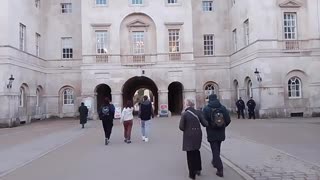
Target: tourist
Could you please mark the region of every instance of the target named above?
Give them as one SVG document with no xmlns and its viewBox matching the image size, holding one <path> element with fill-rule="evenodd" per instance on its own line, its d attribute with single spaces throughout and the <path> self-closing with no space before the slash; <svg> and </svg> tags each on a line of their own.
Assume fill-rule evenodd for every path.
<svg viewBox="0 0 320 180">
<path fill-rule="evenodd" d="M 110 141 L 110 136 L 112 132 L 113 125 L 113 121 L 115 112 L 115 108 L 113 104 L 110 104 L 110 99 L 107 97 L 106 97 L 103 104 L 99 110 L 99 116 L 100 120 L 102 120 L 103 127 L 105 135 L 105 145 L 108 145 Z"/>
<path fill-rule="evenodd" d="M 83 129 L 84 127 L 84 126 L 87 122 L 88 113 L 88 109 L 84 104 L 82 101 L 80 108 L 79 106 L 78 110 L 80 114 L 80 123 L 82 126 Z"/>
<path fill-rule="evenodd" d="M 241 97 L 240 97 L 238 101 L 236 103 L 237 109 L 238 119 L 240 119 L 240 114 L 244 120 L 245 119 L 244 114 L 245 104 Z"/>
<path fill-rule="evenodd" d="M 133 124 L 133 110 L 134 110 L 132 101 L 128 100 L 130 101 L 127 101 L 126 105 L 123 109 L 121 115 L 120 122 L 123 123 L 124 129 L 124 142 L 129 143 L 127 144 L 131 143 L 131 132 Z"/>
<path fill-rule="evenodd" d="M 141 120 L 141 124 L 142 140 L 146 142 L 150 141 L 149 140 L 150 127 L 151 123 L 151 118 L 155 117 L 154 116 L 154 111 L 152 107 L 150 100 L 148 100 L 148 96 L 144 96 L 143 98 L 143 102 L 140 104 L 139 113 L 139 117 Z"/>
</svg>

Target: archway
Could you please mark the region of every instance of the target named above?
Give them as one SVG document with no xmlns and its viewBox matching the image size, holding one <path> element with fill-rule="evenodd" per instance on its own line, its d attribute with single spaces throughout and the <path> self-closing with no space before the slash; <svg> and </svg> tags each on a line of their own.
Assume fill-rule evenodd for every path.
<svg viewBox="0 0 320 180">
<path fill-rule="evenodd" d="M 181 114 L 181 113 L 183 109 L 183 85 L 179 82 L 172 82 L 168 87 L 168 103 L 169 109 L 172 114 Z"/>
<path fill-rule="evenodd" d="M 125 105 L 128 100 L 134 101 L 133 100 L 134 96 L 137 91 L 138 94 L 137 90 L 142 91 L 146 90 L 150 90 L 151 92 L 149 97 L 154 106 L 154 110 L 156 115 L 158 111 L 158 89 L 156 85 L 150 78 L 142 76 L 141 77 L 135 76 L 126 81 L 122 88 L 123 98 L 123 105 Z"/>
<path fill-rule="evenodd" d="M 97 111 L 100 108 L 103 103 L 104 100 L 107 96 L 112 102 L 111 89 L 108 85 L 104 84 L 101 84 L 97 86 L 95 91 L 97 95 L 96 97 L 97 99 Z"/>
</svg>

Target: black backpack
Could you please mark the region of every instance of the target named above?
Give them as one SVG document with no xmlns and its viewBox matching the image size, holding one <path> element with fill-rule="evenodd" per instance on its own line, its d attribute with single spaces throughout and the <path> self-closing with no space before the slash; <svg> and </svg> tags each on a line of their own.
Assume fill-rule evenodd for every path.
<svg viewBox="0 0 320 180">
<path fill-rule="evenodd" d="M 212 108 L 212 109 L 210 117 L 210 126 L 214 128 L 222 128 L 226 126 L 225 119 L 223 113 L 223 111 L 219 108 Z"/>
</svg>

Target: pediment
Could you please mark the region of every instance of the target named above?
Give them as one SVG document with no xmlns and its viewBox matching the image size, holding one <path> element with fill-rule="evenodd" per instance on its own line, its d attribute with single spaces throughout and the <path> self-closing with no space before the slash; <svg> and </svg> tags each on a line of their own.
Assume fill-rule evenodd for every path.
<svg viewBox="0 0 320 180">
<path fill-rule="evenodd" d="M 279 4 L 280 7 L 283 8 L 300 8 L 302 5 L 303 4 L 295 0 L 287 0 L 285 1 L 284 2 Z"/>
<path fill-rule="evenodd" d="M 149 25 L 139 20 L 136 20 L 132 22 L 127 25 L 129 27 L 148 27 Z"/>
</svg>

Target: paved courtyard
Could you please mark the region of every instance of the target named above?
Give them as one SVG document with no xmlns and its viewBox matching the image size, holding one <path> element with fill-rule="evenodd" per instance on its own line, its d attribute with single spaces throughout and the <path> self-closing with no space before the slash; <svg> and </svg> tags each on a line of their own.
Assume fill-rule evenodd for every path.
<svg viewBox="0 0 320 180">
<path fill-rule="evenodd" d="M 111 179 L 167 179 L 178 180 L 188 179 L 187 174 L 186 155 L 181 150 L 182 134 L 178 129 L 179 116 L 170 118 L 157 118 L 153 121 L 151 142 L 145 143 L 140 140 L 139 121 L 135 122 L 133 132 L 133 144 L 123 144 L 123 128 L 116 122 L 113 131 L 111 143 L 108 147 L 103 144 L 103 132 L 100 121 L 89 121 L 86 129 L 81 129 L 77 121 L 73 119 L 65 120 L 48 120 L 10 129 L 0 129 L 0 180 L 37 179 L 44 179 L 48 180 L 59 179 L 73 180 L 106 178 Z M 319 118 L 306 119 L 298 118 L 289 119 L 253 120 L 234 119 L 227 131 L 227 139 L 222 146 L 222 153 L 225 166 L 225 179 L 230 180 L 252 179 L 263 180 L 273 179 L 290 180 L 320 180 L 320 122 Z M 197 179 L 221 179 L 215 176 L 215 171 L 210 164 L 211 157 L 208 144 L 205 139 L 206 135 L 204 130 L 204 138 L 202 150 L 203 175 Z"/>
</svg>

